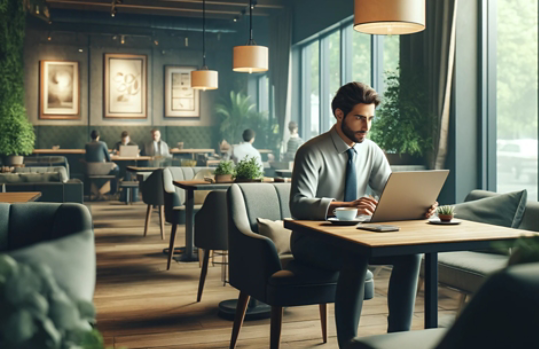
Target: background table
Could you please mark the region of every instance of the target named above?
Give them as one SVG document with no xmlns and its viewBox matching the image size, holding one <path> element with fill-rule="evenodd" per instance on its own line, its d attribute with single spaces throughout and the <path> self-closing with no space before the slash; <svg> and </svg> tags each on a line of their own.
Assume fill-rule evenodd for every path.
<svg viewBox="0 0 539 349">
<path fill-rule="evenodd" d="M 292 170 L 286 170 L 282 169 L 280 170 L 275 170 L 275 174 L 278 176 L 285 178 L 291 178 L 292 176 Z"/>
<path fill-rule="evenodd" d="M 214 149 L 172 149 L 171 148 L 170 153 L 174 155 L 177 154 L 191 154 L 192 158 L 195 159 L 196 154 L 208 154 L 212 155 L 216 152 L 215 151 Z"/>
<path fill-rule="evenodd" d="M 41 192 L 10 192 L 6 193 L 0 193 L 0 202 L 3 203 L 17 203 L 32 202 L 36 200 L 40 197 L 41 197 Z"/>
<path fill-rule="evenodd" d="M 494 242 L 507 241 L 513 241 L 522 236 L 539 236 L 535 232 L 515 229 L 468 221 L 464 221 L 459 225 L 432 225 L 423 220 L 417 221 L 404 221 L 381 223 L 400 227 L 401 231 L 389 233 L 379 233 L 360 230 L 354 226 L 344 227 L 335 226 L 326 221 L 303 221 L 285 220 L 284 226 L 289 229 L 307 234 L 315 235 L 334 245 L 346 250 L 361 254 L 369 258 L 416 254 L 425 253 L 425 328 L 436 328 L 438 324 L 438 262 L 437 253 L 441 252 L 475 250 L 486 249 Z M 345 341 L 352 338 L 344 338 Z"/>
</svg>

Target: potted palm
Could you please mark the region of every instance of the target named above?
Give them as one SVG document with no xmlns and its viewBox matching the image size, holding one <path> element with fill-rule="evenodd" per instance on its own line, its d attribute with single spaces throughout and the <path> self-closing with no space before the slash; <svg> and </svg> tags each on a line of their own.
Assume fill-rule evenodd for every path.
<svg viewBox="0 0 539 349">
<path fill-rule="evenodd" d="M 253 182 L 257 181 L 260 182 L 263 174 L 258 162 L 255 157 L 248 158 L 246 155 L 245 159 L 241 160 L 236 166 L 235 171 L 235 182 Z"/>
<path fill-rule="evenodd" d="M 0 117 L 0 155 L 4 155 L 4 163 L 7 165 L 19 165 L 23 163 L 24 155 L 28 155 L 31 154 L 34 148 L 35 136 L 33 129 L 33 127 L 27 119 L 23 106 L 15 105 L 9 110 L 7 115 Z"/>
<path fill-rule="evenodd" d="M 252 103 L 249 96 L 239 92 L 238 93 L 231 91 L 228 100 L 224 99 L 216 105 L 215 110 L 217 114 L 221 117 L 220 130 L 222 139 L 227 140 L 229 144 L 234 144 L 240 141 L 242 133 L 248 123 L 249 118 L 255 109 L 256 105 Z"/>
<path fill-rule="evenodd" d="M 215 182 L 219 183 L 228 182 L 232 182 L 232 178 L 234 174 L 234 167 L 232 161 L 221 161 L 218 165 L 214 172 L 215 178 Z"/>
</svg>

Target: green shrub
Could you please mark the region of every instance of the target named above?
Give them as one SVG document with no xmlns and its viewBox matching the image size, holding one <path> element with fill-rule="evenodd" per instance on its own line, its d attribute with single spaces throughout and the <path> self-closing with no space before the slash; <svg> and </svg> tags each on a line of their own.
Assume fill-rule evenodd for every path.
<svg viewBox="0 0 539 349">
<path fill-rule="evenodd" d="M 7 255 L 0 255 L 0 348 L 15 349 L 103 349 L 103 340 L 98 331 L 92 330 L 90 323 L 95 321 L 95 311 L 93 305 L 85 301 L 71 299 L 57 284 L 50 269 L 42 265 L 28 265 L 17 262 Z"/>
<path fill-rule="evenodd" d="M 31 154 L 34 148 L 35 136 L 33 127 L 27 119 L 26 116 L 25 109 L 21 106 L 16 104 L 7 110 L 7 115 L 0 115 L 0 154 L 5 156 L 20 155 L 27 155 Z"/>
<path fill-rule="evenodd" d="M 235 170 L 235 178 L 239 180 L 250 180 L 259 179 L 262 177 L 263 173 L 260 168 L 259 164 L 256 157 L 247 158 L 247 156 L 237 164 Z"/>
<path fill-rule="evenodd" d="M 234 174 L 234 166 L 232 161 L 221 161 L 218 165 L 214 172 L 215 175 L 227 175 Z"/>
</svg>

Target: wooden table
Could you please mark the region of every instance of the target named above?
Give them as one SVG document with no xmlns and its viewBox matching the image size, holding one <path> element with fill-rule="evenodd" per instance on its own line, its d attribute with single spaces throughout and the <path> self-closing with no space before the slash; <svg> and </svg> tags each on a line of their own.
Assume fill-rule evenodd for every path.
<svg viewBox="0 0 539 349">
<path fill-rule="evenodd" d="M 400 226 L 400 232 L 380 233 L 358 230 L 355 226 L 349 227 L 335 226 L 328 222 L 322 221 L 303 221 L 285 220 L 284 226 L 289 229 L 325 239 L 329 243 L 340 247 L 345 251 L 350 251 L 362 254 L 369 258 L 416 254 L 425 253 L 425 328 L 436 328 L 438 324 L 438 252 L 478 250 L 490 247 L 493 242 L 506 241 L 512 241 L 522 236 L 538 236 L 535 232 L 515 229 L 468 221 L 464 221 L 459 225 L 450 226 L 428 224 L 425 220 L 389 222 L 381 224 Z M 349 339 L 349 334 L 338 333 L 339 342 L 344 343 L 355 337 L 357 332 Z M 336 303 L 342 300 L 336 299 Z"/>
<path fill-rule="evenodd" d="M 41 192 L 9 192 L 7 193 L 0 193 L 0 203 L 18 203 L 31 202 L 36 201 L 40 196 L 41 198 Z"/>
<path fill-rule="evenodd" d="M 278 176 L 285 178 L 291 178 L 292 176 L 292 170 L 289 170 L 281 169 L 279 170 L 275 170 L 275 174 Z"/>
<path fill-rule="evenodd" d="M 185 248 L 184 252 L 180 258 L 183 261 L 197 261 L 198 259 L 194 253 L 194 192 L 197 190 L 220 190 L 228 189 L 235 182 L 219 183 L 212 183 L 202 180 L 192 180 L 188 181 L 173 181 L 174 185 L 187 191 L 186 208 L 186 213 Z M 274 183 L 274 179 L 264 179 L 263 183 Z M 256 184 L 261 182 L 252 182 Z"/>
<path fill-rule="evenodd" d="M 51 155 L 72 154 L 85 154 L 85 149 L 34 149 L 32 154 L 36 154 L 40 155 L 42 154 Z"/>
<path fill-rule="evenodd" d="M 153 157 L 149 156 L 128 157 L 124 157 L 116 155 L 111 155 L 111 161 L 148 161 L 153 159 Z"/>
</svg>

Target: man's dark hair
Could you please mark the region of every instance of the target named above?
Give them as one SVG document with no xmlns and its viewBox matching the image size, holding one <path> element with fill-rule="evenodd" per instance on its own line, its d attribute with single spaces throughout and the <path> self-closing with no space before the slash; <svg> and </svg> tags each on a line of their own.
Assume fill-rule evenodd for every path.
<svg viewBox="0 0 539 349">
<path fill-rule="evenodd" d="M 96 130 L 92 130 L 91 134 L 91 138 L 92 140 L 96 140 L 99 136 L 99 132 Z"/>
<path fill-rule="evenodd" d="M 251 129 L 245 129 L 242 136 L 244 141 L 247 142 L 251 141 L 255 136 L 256 135 L 254 131 Z"/>
<path fill-rule="evenodd" d="M 296 129 L 298 129 L 298 124 L 296 123 L 297 122 L 291 121 L 288 126 L 290 132 L 291 132 Z"/>
<path fill-rule="evenodd" d="M 121 138 L 124 138 L 129 136 L 129 135 L 128 131 L 123 131 L 121 134 Z"/>
<path fill-rule="evenodd" d="M 382 102 L 377 92 L 372 88 L 364 83 L 356 82 L 352 82 L 340 87 L 331 104 L 334 115 L 337 109 L 341 109 L 345 117 L 351 111 L 356 104 L 375 104 L 376 107 Z"/>
</svg>

